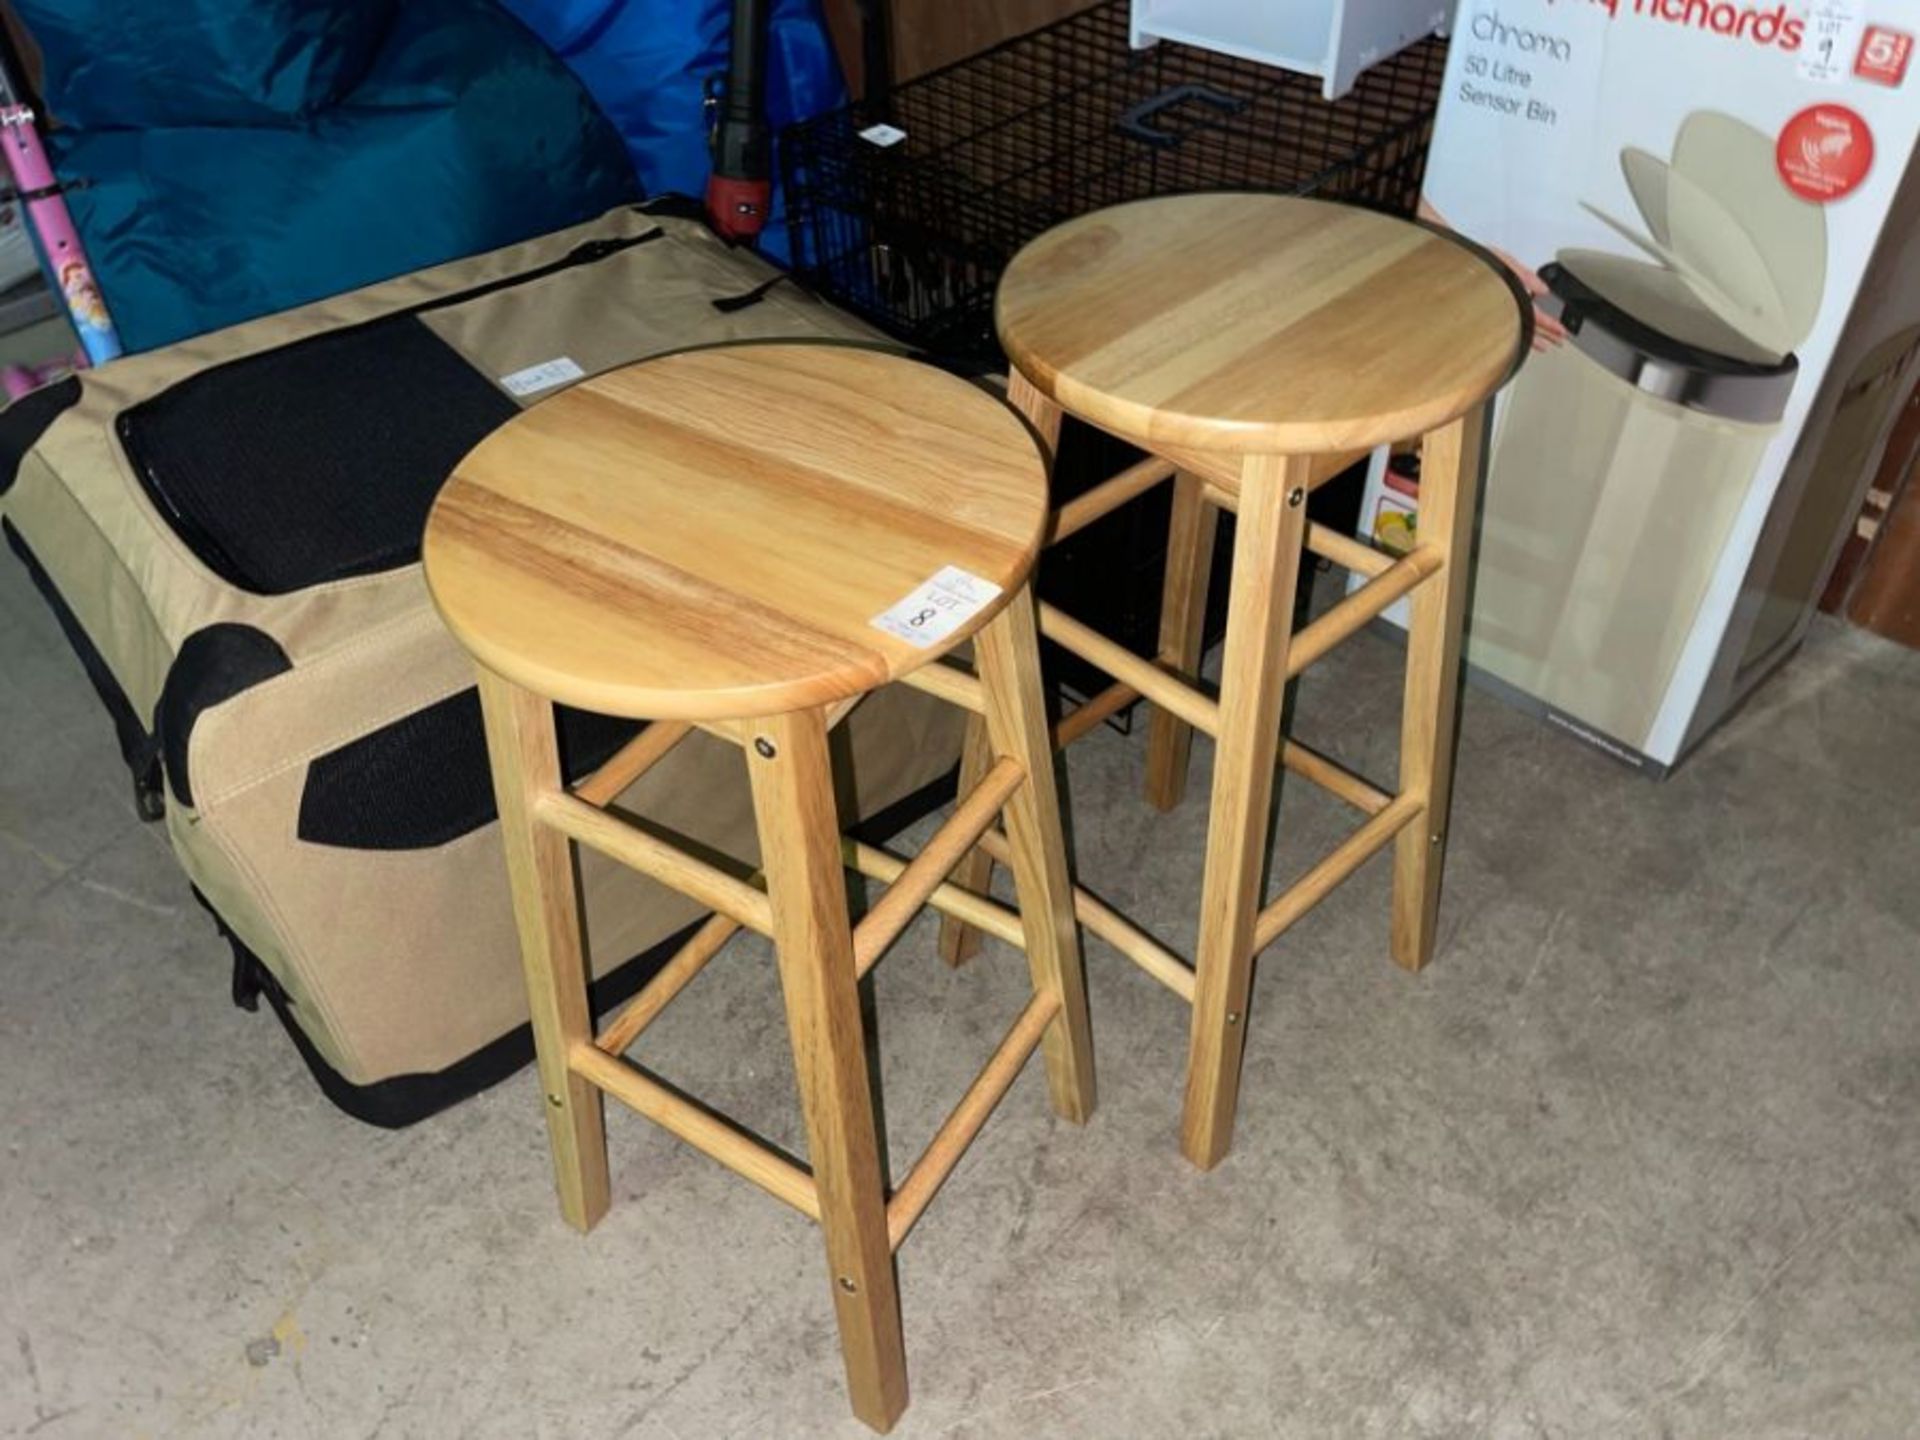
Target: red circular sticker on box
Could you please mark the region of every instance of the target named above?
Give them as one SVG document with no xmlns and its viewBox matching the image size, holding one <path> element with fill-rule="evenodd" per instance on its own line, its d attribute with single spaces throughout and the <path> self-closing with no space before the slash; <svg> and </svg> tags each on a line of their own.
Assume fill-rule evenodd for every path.
<svg viewBox="0 0 1920 1440">
<path fill-rule="evenodd" d="M 1874 155 L 1874 140 L 1865 120 L 1846 106 L 1821 103 L 1803 110 L 1790 120 L 1781 133 L 1776 146 L 1776 161 L 1781 178 L 1795 194 L 1822 205 L 1840 199 L 1858 187 L 1869 173 Z"/>
</svg>

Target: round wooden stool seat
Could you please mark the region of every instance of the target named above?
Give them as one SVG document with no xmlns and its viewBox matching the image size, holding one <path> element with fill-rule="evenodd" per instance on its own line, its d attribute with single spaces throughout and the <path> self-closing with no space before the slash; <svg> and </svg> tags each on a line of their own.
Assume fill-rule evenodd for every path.
<svg viewBox="0 0 1920 1440">
<path fill-rule="evenodd" d="M 885 351 L 840 345 L 775 343 L 718 347 L 669 355 L 591 379 L 522 413 L 463 459 L 431 508 L 422 549 L 426 575 L 439 611 L 460 642 L 493 672 L 546 697 L 602 713 L 657 719 L 731 720 L 799 711 L 874 690 L 944 653 L 986 622 L 1032 571 L 1048 512 L 1046 464 L 1031 434 L 1008 407 L 961 379 Z M 873 623 L 951 567 L 973 578 L 975 595 L 1000 597 L 939 617 L 940 639 L 919 645 Z"/>
<path fill-rule="evenodd" d="M 1310 454 L 1357 450 L 1430 431 L 1473 407 L 1502 382 L 1524 351 L 1525 317 L 1506 272 L 1453 237 L 1377 214 L 1326 202 L 1254 193 L 1207 193 L 1146 200 L 1095 212 L 1049 230 L 1018 253 L 1003 275 L 995 312 L 1000 339 L 1015 367 L 1054 402 L 1102 428 L 1143 443 L 1247 454 Z"/>
</svg>

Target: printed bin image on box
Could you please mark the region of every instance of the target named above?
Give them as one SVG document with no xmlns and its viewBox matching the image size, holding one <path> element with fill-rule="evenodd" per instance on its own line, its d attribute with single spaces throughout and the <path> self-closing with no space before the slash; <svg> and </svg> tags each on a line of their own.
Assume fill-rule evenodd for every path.
<svg viewBox="0 0 1920 1440">
<path fill-rule="evenodd" d="M 1648 234 L 1601 215 L 1648 259 L 1572 247 L 1540 270 L 1571 339 L 1531 360 L 1515 383 L 1497 431 L 1486 496 L 1472 660 L 1486 671 L 1638 748 L 1644 746 L 1735 518 L 1783 416 L 1800 367 L 1791 350 L 1807 337 L 1825 288 L 1825 212 L 1788 192 L 1775 171 L 1773 139 L 1731 116 L 1697 111 L 1682 126 L 1670 165 L 1637 148 L 1622 151 L 1623 170 Z"/>
</svg>

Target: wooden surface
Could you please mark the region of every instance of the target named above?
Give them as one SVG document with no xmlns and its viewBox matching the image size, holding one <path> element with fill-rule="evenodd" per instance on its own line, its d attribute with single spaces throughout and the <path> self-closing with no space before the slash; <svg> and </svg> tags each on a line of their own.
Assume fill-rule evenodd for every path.
<svg viewBox="0 0 1920 1440">
<path fill-rule="evenodd" d="M 1056 749 L 1065 749 L 1090 732 L 1095 727 L 1141 698 L 1140 693 L 1122 682 L 1115 681 L 1085 702 L 1077 705 L 1054 725 L 1053 738 Z"/>
<path fill-rule="evenodd" d="M 995 1051 L 894 1193 L 888 1204 L 889 1240 L 896 1251 L 1007 1092 L 1057 1016 L 1060 1001 L 1050 993 L 1034 993 Z"/>
<path fill-rule="evenodd" d="M 1064 504 L 1055 514 L 1048 536 L 1048 546 L 1056 545 L 1107 514 L 1173 476 L 1176 466 L 1155 456 L 1149 456 Z"/>
<path fill-rule="evenodd" d="M 684 352 L 593 378 L 522 413 L 468 454 L 434 502 L 422 549 L 428 583 L 448 627 L 485 665 L 535 691 L 601 713 L 676 720 L 768 715 L 819 706 L 881 685 L 943 653 L 994 613 L 988 605 L 944 644 L 921 650 L 870 623 L 948 565 L 1012 592 L 1027 576 L 1039 546 L 1047 508 L 1045 464 L 1027 430 L 1006 406 L 963 380 L 885 352 L 855 346 L 763 344 Z"/>
<path fill-rule="evenodd" d="M 1422 457 L 1418 547 L 1440 547 L 1440 569 L 1411 595 L 1399 778 L 1401 797 L 1418 799 L 1425 807 L 1421 823 L 1401 831 L 1396 840 L 1391 941 L 1394 957 L 1404 968 L 1418 971 L 1430 960 L 1434 947 L 1452 786 L 1465 610 L 1488 419 L 1484 406 L 1425 438 Z"/>
<path fill-rule="evenodd" d="M 732 918 L 761 934 L 772 934 L 773 925 L 768 898 L 760 889 L 671 841 L 565 793 L 542 794 L 531 810 L 540 823 Z"/>
<path fill-rule="evenodd" d="M 1199 680 L 1218 511 L 1206 501 L 1202 479 L 1181 471 L 1175 479 L 1159 628 L 1157 662 L 1180 680 L 1193 685 Z M 1173 810 L 1184 796 L 1190 759 L 1192 726 L 1164 705 L 1155 705 L 1151 712 L 1145 793 L 1149 803 L 1162 812 Z"/>
<path fill-rule="evenodd" d="M 1051 449 L 1065 409 L 1179 467 L 1158 654 L 1149 663 L 1059 612 L 1042 608 L 1043 632 L 1120 681 L 1107 695 L 1137 694 L 1155 702 L 1147 797 L 1164 808 L 1179 801 L 1192 729 L 1213 734 L 1216 747 L 1198 943 L 1193 971 L 1082 893 L 1075 900 L 1083 920 L 1193 1003 L 1180 1143 L 1202 1169 L 1218 1164 L 1232 1140 L 1255 954 L 1381 848 L 1397 844 L 1393 953 L 1414 969 L 1432 952 L 1450 771 L 1460 632 L 1485 398 L 1511 374 L 1528 334 L 1523 303 L 1496 264 L 1440 232 L 1326 203 L 1255 194 L 1200 194 L 1131 204 L 1071 221 L 1034 241 L 1007 268 L 997 302 L 1000 337 L 1016 367 L 1008 395 Z M 1409 590 L 1414 594 L 1400 795 L 1391 796 L 1280 736 L 1285 682 Z M 1400 562 L 1308 525 L 1305 500 L 1316 484 L 1373 444 L 1423 435 L 1432 464 L 1426 501 L 1439 536 Z M 1361 808 L 1368 821 L 1270 906 L 1261 907 L 1276 765 L 1282 763 Z M 1225 650 L 1217 702 L 1181 681 L 1198 666 L 1214 506 L 1238 514 Z M 1368 586 L 1295 636 L 1290 621 L 1299 561 L 1307 544 L 1369 577 Z M 1152 482 L 1155 459 L 1077 501 L 1070 520 L 1079 525 Z M 969 735 L 967 767 L 977 774 L 986 763 L 978 732 Z M 947 953 L 964 954 L 965 928 L 948 925 Z"/>
<path fill-rule="evenodd" d="M 648 726 L 594 771 L 575 785 L 572 793 L 584 802 L 604 808 L 640 778 L 692 733 L 692 724 L 685 722 L 663 722 Z"/>
<path fill-rule="evenodd" d="M 853 1411 L 864 1423 L 884 1433 L 906 1408 L 908 1393 L 900 1312 L 846 895 L 826 730 L 820 710 L 768 718 L 755 727 L 755 742 L 745 748 L 774 919 L 776 957 L 779 970 Z"/>
<path fill-rule="evenodd" d="M 1097 935 L 1190 1003 L 1193 997 L 1193 973 L 1186 963 L 1084 888 L 1076 886 L 1074 892 L 1074 913 L 1085 928 Z M 1011 861 L 1011 848 L 1005 834 L 991 830 L 983 837 L 982 846 L 998 861 Z"/>
<path fill-rule="evenodd" d="M 1073 1123 L 1085 1123 L 1095 1105 L 1094 1059 L 1081 953 L 1055 771 L 1055 760 L 1040 679 L 1039 640 L 1030 588 L 1025 587 L 979 635 L 975 653 L 987 700 L 985 719 L 988 745 L 996 758 L 1015 760 L 1026 772 L 1026 782 L 1009 796 L 1004 812 L 1009 861 L 1019 905 L 1033 991 L 1059 1002 L 1042 1044 L 1054 1112 Z"/>
<path fill-rule="evenodd" d="M 1128 685 L 1158 707 L 1170 711 L 1191 726 L 1217 734 L 1219 705 L 1208 695 L 1172 675 L 1155 662 L 1142 657 L 1050 604 L 1041 606 L 1042 632 L 1047 638 Z"/>
<path fill-rule="evenodd" d="M 1002 759 L 975 785 L 961 794 L 952 812 L 860 921 L 854 934 L 855 972 L 863 977 L 919 913 L 934 890 L 946 881 L 950 871 L 976 844 L 981 834 L 997 820 L 1009 797 L 1025 782 L 1025 770 L 1017 760 Z"/>
<path fill-rule="evenodd" d="M 1920 484 L 1908 482 L 1895 497 L 1883 523 L 1869 562 L 1847 610 L 1848 620 L 1911 648 L 1920 648 Z"/>
<path fill-rule="evenodd" d="M 968 718 L 957 782 L 957 793 L 969 794 L 979 786 L 991 764 L 992 758 L 983 714 Z M 942 914 L 937 943 L 938 952 L 945 963 L 957 967 L 964 964 L 978 953 L 981 936 L 977 929 L 951 914 Z M 978 847 L 961 858 L 948 873 L 949 882 L 967 891 L 982 895 L 990 893 L 994 861 Z"/>
<path fill-rule="evenodd" d="M 594 1043 L 606 1054 L 620 1056 L 743 926 L 731 917 L 716 913 L 710 916 L 640 991 L 609 1021 Z"/>
<path fill-rule="evenodd" d="M 1295 677 L 1380 616 L 1398 599 L 1414 590 L 1444 565 L 1442 546 L 1430 544 L 1418 544 L 1358 590 L 1351 592 L 1295 634 L 1288 661 L 1289 678 Z"/>
<path fill-rule="evenodd" d="M 654 1079 L 623 1058 L 608 1054 L 595 1044 L 579 1044 L 570 1053 L 570 1067 L 601 1090 L 747 1180 L 817 1222 L 821 1217 L 817 1185 L 806 1171 L 714 1112 Z"/>
<path fill-rule="evenodd" d="M 1444 234 L 1377 214 L 1318 201 L 1250 193 L 1215 193 L 1150 199 L 1095 212 L 1049 230 L 1020 251 L 1004 272 L 996 304 L 1000 339 L 1015 366 L 1070 411 L 1127 439 L 1202 450 L 1302 454 L 1347 450 L 1420 434 L 1458 416 L 1500 384 L 1520 357 L 1526 324 L 1515 293 L 1495 264 Z"/>
<path fill-rule="evenodd" d="M 575 868 L 567 839 L 533 818 L 538 802 L 563 784 L 552 704 L 480 668 L 477 677 L 529 1001 L 539 1071 L 561 1209 L 566 1222 L 585 1232 L 607 1211 L 611 1199 L 601 1091 L 570 1069 L 568 1058 L 575 1046 L 592 1040 L 592 1022 L 587 993 L 588 970 Z"/>
<path fill-rule="evenodd" d="M 1844 614 L 1850 621 L 1910 647 L 1920 648 L 1920 479 L 1920 393 L 1918 389 L 1907 401 L 1893 429 L 1871 487 L 1858 531 L 1849 541 L 1820 606 Z"/>
<path fill-rule="evenodd" d="M 1044 462 L 1050 468 L 1058 448 L 1063 419 L 1062 411 L 1016 369 L 1009 376 L 1007 399 L 1015 411 L 1024 418 L 1044 448 Z M 990 746 L 984 717 L 976 716 L 968 720 L 958 780 L 963 793 L 980 782 L 990 764 Z M 976 930 L 951 914 L 942 917 L 937 944 L 942 960 L 958 967 L 978 952 L 980 937 Z M 990 892 L 994 862 L 983 849 L 975 848 L 951 872 L 951 880 L 962 889 L 984 894 Z M 1048 535 L 1055 533 L 1050 522 Z"/>
<path fill-rule="evenodd" d="M 929 905 L 944 915 L 951 915 L 1017 949 L 1024 949 L 1024 934 L 1018 912 L 995 900 L 949 882 L 936 888 L 929 897 Z M 850 839 L 843 841 L 843 858 L 862 875 L 885 884 L 893 884 L 906 869 L 908 862 L 870 845 Z"/>
<path fill-rule="evenodd" d="M 1395 798 L 1314 865 L 1274 901 L 1261 909 L 1255 923 L 1254 942 L 1256 952 L 1269 946 L 1355 872 L 1369 858 L 1398 836 L 1423 828 L 1416 823 L 1424 813 L 1424 802 L 1415 794 L 1402 794 Z"/>
<path fill-rule="evenodd" d="M 891 0 L 893 69 L 895 81 L 904 82 L 1087 7 L 1088 0 L 969 0 L 959 5 L 938 0 Z M 826 0 L 823 9 L 852 94 L 864 95 L 864 67 L 857 0 Z"/>
<path fill-rule="evenodd" d="M 1311 466 L 1306 459 L 1254 456 L 1246 460 L 1231 572 L 1230 604 L 1220 682 L 1219 719 L 1195 967 L 1196 978 L 1181 1136 L 1184 1155 L 1203 1170 L 1219 1163 L 1229 1146 L 1235 1116 L 1254 953 L 1254 934 L 1268 843 L 1293 604 L 1306 524 L 1305 490 Z"/>
</svg>

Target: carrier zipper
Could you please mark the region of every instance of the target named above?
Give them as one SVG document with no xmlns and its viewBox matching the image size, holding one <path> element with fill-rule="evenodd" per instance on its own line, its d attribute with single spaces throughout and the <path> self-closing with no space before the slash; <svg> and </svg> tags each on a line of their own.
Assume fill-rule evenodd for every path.
<svg viewBox="0 0 1920 1440">
<path fill-rule="evenodd" d="M 0 532 L 23 566 L 35 588 L 40 592 L 113 723 L 121 753 L 131 775 L 136 812 L 141 820 L 150 822 L 164 818 L 161 757 L 156 728 L 143 723 L 110 667 L 38 558 L 11 520 L 0 516 Z"/>
<path fill-rule="evenodd" d="M 389 314 L 419 314 L 468 302 L 502 290 L 516 287 L 581 265 L 593 263 L 665 236 L 668 231 L 657 227 L 634 236 L 585 240 L 559 259 L 533 269 L 498 279 L 449 296 L 423 302 L 407 310 Z M 323 332 L 336 335 L 340 331 Z"/>
</svg>

